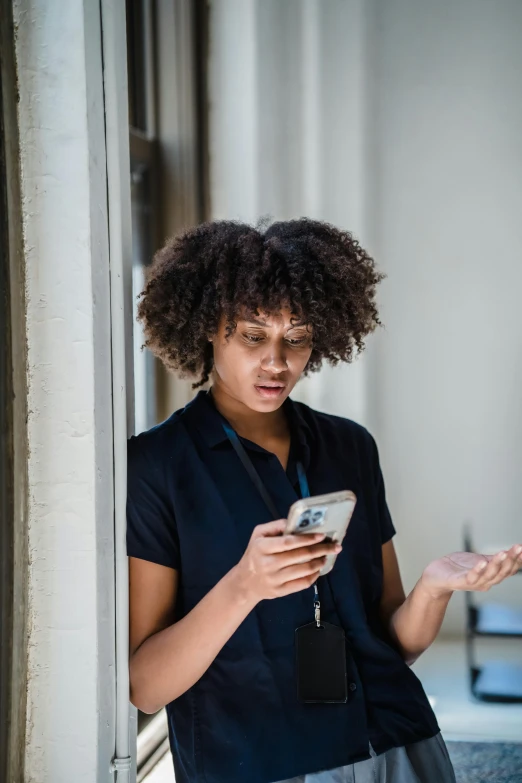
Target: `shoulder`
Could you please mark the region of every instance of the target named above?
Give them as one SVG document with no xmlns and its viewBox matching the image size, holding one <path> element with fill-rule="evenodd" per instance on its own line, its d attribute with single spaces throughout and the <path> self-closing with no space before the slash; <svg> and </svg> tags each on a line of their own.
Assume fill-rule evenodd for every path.
<svg viewBox="0 0 522 783">
<path fill-rule="evenodd" d="M 349 418 L 323 412 L 312 408 L 302 402 L 294 401 L 294 404 L 300 417 L 306 422 L 312 431 L 338 439 L 344 439 L 349 438 L 354 440 L 359 445 L 369 448 L 375 441 L 368 429 L 359 423 Z"/>
<path fill-rule="evenodd" d="M 166 420 L 139 434 L 130 436 L 127 441 L 127 468 L 129 479 L 145 471 L 152 475 L 164 473 L 172 463 L 176 456 L 181 442 L 185 439 L 186 435 L 180 411 L 176 411 Z"/>
<path fill-rule="evenodd" d="M 316 410 L 303 403 L 295 401 L 294 404 L 298 414 L 308 426 L 315 437 L 323 441 L 327 447 L 333 449 L 338 447 L 340 450 L 353 449 L 357 460 L 361 464 L 372 469 L 378 469 L 379 461 L 378 448 L 374 437 L 365 426 L 349 418 Z"/>
</svg>

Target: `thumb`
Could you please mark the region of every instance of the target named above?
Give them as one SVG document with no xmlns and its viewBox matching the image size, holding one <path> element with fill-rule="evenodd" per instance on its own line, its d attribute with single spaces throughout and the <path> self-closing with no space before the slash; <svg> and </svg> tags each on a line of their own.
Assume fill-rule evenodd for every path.
<svg viewBox="0 0 522 783">
<path fill-rule="evenodd" d="M 257 538 L 265 536 L 276 536 L 285 532 L 287 520 L 285 519 L 280 519 L 256 526 L 252 537 Z"/>
</svg>

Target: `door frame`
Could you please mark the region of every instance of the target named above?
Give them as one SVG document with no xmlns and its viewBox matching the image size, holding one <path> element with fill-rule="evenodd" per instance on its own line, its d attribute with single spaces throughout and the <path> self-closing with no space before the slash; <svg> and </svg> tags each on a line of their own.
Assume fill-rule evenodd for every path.
<svg viewBox="0 0 522 783">
<path fill-rule="evenodd" d="M 27 513 L 27 403 L 25 325 L 25 307 L 21 191 L 20 187 L 16 79 L 12 6 L 11 0 L 0 0 L 0 404 L 0 637 L 2 641 L 0 648 L 0 779 L 16 783 L 24 783 L 27 659 L 27 584 L 28 562 Z"/>
</svg>

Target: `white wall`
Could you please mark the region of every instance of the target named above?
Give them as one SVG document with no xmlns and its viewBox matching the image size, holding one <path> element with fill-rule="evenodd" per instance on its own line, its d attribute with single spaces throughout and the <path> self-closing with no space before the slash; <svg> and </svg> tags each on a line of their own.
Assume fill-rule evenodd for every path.
<svg viewBox="0 0 522 783">
<path fill-rule="evenodd" d="M 383 316 L 388 329 L 378 337 L 379 360 L 375 378 L 378 387 L 375 414 L 390 501 L 398 527 L 397 543 L 406 584 L 412 587 L 421 568 L 432 558 L 461 548 L 461 523 L 468 518 L 475 524 L 477 543 L 505 546 L 522 540 L 522 331 L 519 318 L 522 283 L 522 157 L 520 129 L 522 125 L 522 4 L 516 0 L 438 0 L 388 0 L 374 3 L 375 14 L 370 53 L 375 64 L 373 141 L 375 153 L 375 197 L 372 216 L 376 254 L 390 277 L 383 287 Z M 488 594 L 487 598 L 521 600 L 522 574 Z M 463 625 L 462 596 L 453 597 L 445 631 L 458 631 Z"/>
<path fill-rule="evenodd" d="M 364 233 L 364 163 L 366 152 L 364 130 L 363 58 L 365 33 L 364 0 L 285 0 L 211 0 L 209 81 L 210 97 L 210 163 L 212 218 L 235 218 L 255 223 L 259 217 L 267 215 L 279 220 L 304 216 L 327 219 L 360 235 Z M 300 382 L 293 397 L 362 421 L 367 417 L 365 386 L 365 356 L 350 366 L 325 369 L 322 374 Z"/>
<path fill-rule="evenodd" d="M 340 0 L 296 2 L 213 0 L 211 27 L 211 173 L 214 216 L 253 220 L 267 212 L 278 218 L 316 216 L 353 230 L 388 275 L 379 292 L 386 329 L 369 338 L 368 353 L 352 366 L 326 370 L 301 386 L 297 395 L 314 406 L 354 418 L 370 427 L 378 439 L 392 513 L 398 530 L 396 543 L 406 588 L 411 589 L 429 560 L 461 548 L 461 522 L 467 517 L 475 523 L 477 544 L 506 546 L 522 538 L 522 484 L 517 473 L 522 462 L 522 331 L 518 324 L 518 302 L 522 281 L 520 216 L 522 212 L 522 157 L 519 138 L 522 125 L 522 5 L 516 0 L 439 0 Z M 459 632 L 464 624 L 462 596 L 453 597 L 443 632 Z M 512 579 L 487 596 L 515 602 L 522 586 Z"/>
<path fill-rule="evenodd" d="M 28 548 L 29 552 L 27 726 L 25 779 L 28 783 L 109 781 L 114 776 L 109 772 L 114 746 L 114 589 L 111 383 L 106 178 L 100 16 L 100 7 L 92 3 L 50 3 L 43 0 L 17 0 L 14 5 L 19 93 L 19 112 L 26 296 L 29 482 Z"/>
</svg>

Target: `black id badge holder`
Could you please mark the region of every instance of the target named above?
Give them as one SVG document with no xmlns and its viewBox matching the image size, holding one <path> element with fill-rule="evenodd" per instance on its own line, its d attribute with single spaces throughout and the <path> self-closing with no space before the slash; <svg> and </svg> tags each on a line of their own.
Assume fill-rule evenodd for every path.
<svg viewBox="0 0 522 783">
<path fill-rule="evenodd" d="M 317 588 L 314 584 L 315 594 L 314 603 L 315 621 L 299 627 L 295 631 L 297 682 L 297 696 L 299 701 L 306 703 L 342 703 L 347 701 L 347 674 L 345 642 L 345 634 L 343 628 L 320 620 L 320 603 Z"/>
</svg>

